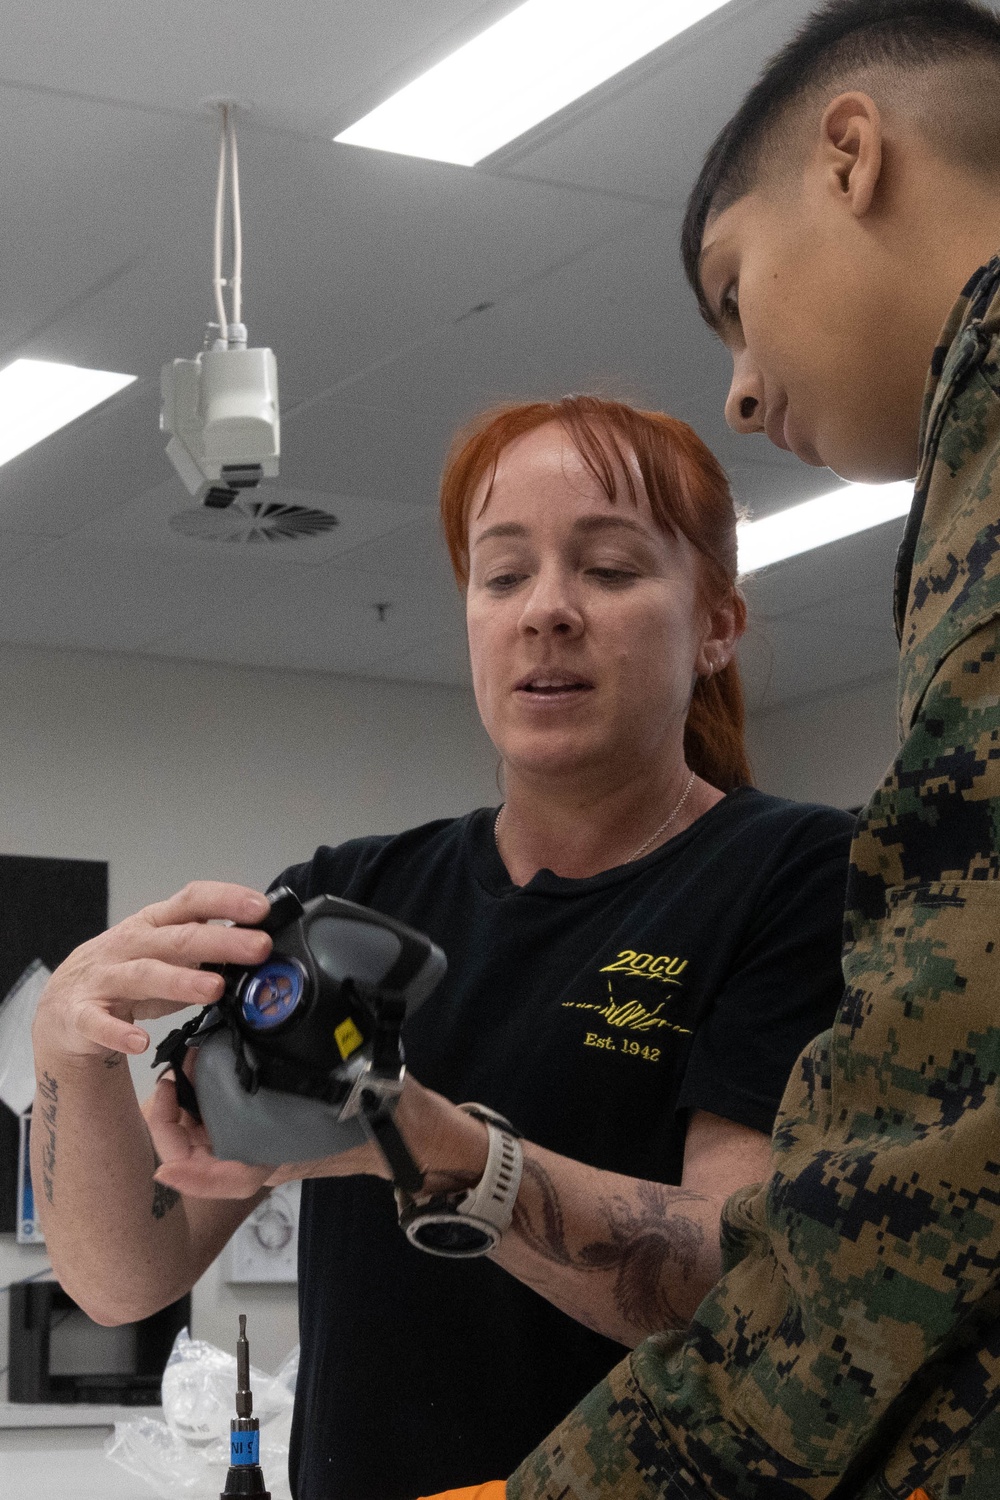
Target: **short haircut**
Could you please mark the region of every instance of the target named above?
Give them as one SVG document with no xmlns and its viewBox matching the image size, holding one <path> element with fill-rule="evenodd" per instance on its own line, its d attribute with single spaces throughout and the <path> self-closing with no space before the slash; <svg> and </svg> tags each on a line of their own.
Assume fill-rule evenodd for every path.
<svg viewBox="0 0 1000 1500">
<path fill-rule="evenodd" d="M 950 138 L 931 142 L 973 168 L 998 163 L 1000 153 L 1000 16 L 974 0 L 832 0 L 811 15 L 802 28 L 773 58 L 710 149 L 688 202 L 682 232 L 682 255 L 686 274 L 706 313 L 697 266 L 707 220 L 753 190 L 775 157 L 776 136 L 792 108 L 820 89 L 850 87 L 853 78 L 875 73 L 884 77 L 947 65 L 996 74 L 991 87 L 963 90 L 960 98 L 949 97 Z"/>
</svg>

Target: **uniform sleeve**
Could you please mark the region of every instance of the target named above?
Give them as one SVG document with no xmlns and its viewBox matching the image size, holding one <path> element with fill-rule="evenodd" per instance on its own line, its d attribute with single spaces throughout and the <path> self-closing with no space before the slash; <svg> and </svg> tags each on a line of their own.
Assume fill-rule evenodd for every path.
<svg viewBox="0 0 1000 1500">
<path fill-rule="evenodd" d="M 769 1134 L 795 1061 L 808 1042 L 830 1026 L 843 992 L 841 961 L 844 903 L 853 819 L 834 810 L 809 809 L 781 852 L 752 917 L 747 942 L 734 969 L 697 1030 L 678 1098 L 678 1109 L 702 1109 Z"/>
<path fill-rule="evenodd" d="M 880 912 L 856 917 L 845 958 L 846 995 L 832 1030 L 807 1048 L 791 1077 L 774 1130 L 771 1179 L 730 1199 L 723 1217 L 731 1268 L 701 1305 L 686 1337 L 648 1340 L 578 1407 L 509 1480 L 507 1500 L 590 1500 L 672 1494 L 677 1474 L 689 1476 L 678 1493 L 742 1500 L 861 1495 L 951 1494 L 947 1479 L 982 1415 L 994 1409 L 1000 1382 L 1000 1332 L 996 1290 L 1000 1243 L 1000 630 L 994 623 L 966 639 L 940 666 L 897 762 L 864 816 L 853 861 L 863 879 L 883 875 Z"/>
</svg>

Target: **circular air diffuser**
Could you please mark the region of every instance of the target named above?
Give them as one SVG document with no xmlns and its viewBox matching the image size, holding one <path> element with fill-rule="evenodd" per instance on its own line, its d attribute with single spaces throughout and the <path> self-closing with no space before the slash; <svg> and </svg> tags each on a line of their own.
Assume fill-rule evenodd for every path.
<svg viewBox="0 0 1000 1500">
<path fill-rule="evenodd" d="M 337 517 L 331 513 L 294 504 L 253 499 L 240 495 L 230 506 L 220 509 L 202 506 L 181 511 L 170 518 L 169 525 L 176 532 L 195 539 L 215 542 L 253 544 L 296 541 L 323 535 L 339 525 Z"/>
</svg>

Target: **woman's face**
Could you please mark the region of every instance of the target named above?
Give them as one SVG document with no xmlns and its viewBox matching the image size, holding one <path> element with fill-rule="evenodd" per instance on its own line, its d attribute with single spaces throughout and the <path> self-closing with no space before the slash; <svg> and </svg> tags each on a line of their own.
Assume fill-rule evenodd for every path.
<svg viewBox="0 0 1000 1500">
<path fill-rule="evenodd" d="M 656 525 L 644 493 L 635 507 L 626 494 L 612 504 L 559 425 L 552 423 L 516 440 L 501 455 L 489 501 L 484 511 L 485 480 L 472 503 L 467 621 L 474 687 L 481 717 L 510 774 L 576 776 L 612 783 L 633 777 L 645 761 L 681 765 L 683 732 L 694 677 L 725 664 L 734 646 L 732 612 L 724 609 L 709 618 L 697 599 L 697 554 L 686 539 L 667 536 Z"/>
</svg>

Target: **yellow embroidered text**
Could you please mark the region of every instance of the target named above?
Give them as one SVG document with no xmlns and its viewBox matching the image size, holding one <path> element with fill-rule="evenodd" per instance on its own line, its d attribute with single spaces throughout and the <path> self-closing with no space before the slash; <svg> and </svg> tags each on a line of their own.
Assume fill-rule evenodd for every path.
<svg viewBox="0 0 1000 1500">
<path fill-rule="evenodd" d="M 618 954 L 616 960 L 599 971 L 607 973 L 618 972 L 626 973 L 632 977 L 656 980 L 666 984 L 676 985 L 680 983 L 679 976 L 687 966 L 689 960 L 663 955 L 657 956 L 626 949 Z"/>
</svg>

